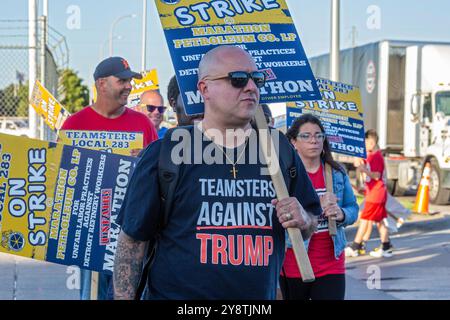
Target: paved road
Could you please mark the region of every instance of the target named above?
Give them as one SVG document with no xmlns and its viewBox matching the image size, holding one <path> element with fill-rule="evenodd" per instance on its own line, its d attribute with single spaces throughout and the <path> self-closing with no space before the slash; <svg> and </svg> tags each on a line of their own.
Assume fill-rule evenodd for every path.
<svg viewBox="0 0 450 320">
<path fill-rule="evenodd" d="M 395 247 L 395 257 L 378 259 L 367 256 L 347 259 L 347 299 L 391 300 L 396 299 L 450 299 L 450 206 L 436 207 L 432 205 L 432 211 L 440 211 L 441 213 L 432 217 L 413 215 L 411 220 L 403 226 L 398 234 L 392 236 L 392 240 Z M 76 286 L 76 275 L 68 267 L 52 264 L 0 253 L 0 300 L 24 300 L 63 299 L 70 300 L 79 298 L 79 291 Z M 347 239 L 352 240 L 356 231 L 356 227 L 352 227 L 347 230 Z M 369 248 L 377 247 L 380 240 L 376 238 L 368 243 Z M 369 278 L 369 283 L 374 289 L 370 290 L 367 284 Z M 376 282 L 378 274 L 380 282 Z"/>
<path fill-rule="evenodd" d="M 379 299 L 387 300 L 404 299 L 450 299 L 450 220 L 449 207 L 434 207 L 433 210 L 442 212 L 434 217 L 413 216 L 414 221 L 408 222 L 401 228 L 398 234 L 392 235 L 392 241 L 395 248 L 394 256 L 390 258 L 375 258 L 367 256 L 352 258 L 347 258 L 347 299 L 359 299 L 363 300 L 370 299 L 374 300 Z M 368 248 L 372 249 L 380 244 L 378 235 L 374 234 L 375 239 L 368 243 Z M 353 239 L 356 229 L 351 227 L 347 232 L 347 239 Z M 376 282 L 378 274 L 381 281 Z"/>
<path fill-rule="evenodd" d="M 76 283 L 73 277 L 73 269 L 68 267 L 39 261 L 6 254 L 0 252 L 0 300 L 68 300 L 79 299 L 79 291 L 76 287 Z M 73 288 L 69 290 L 68 286 Z"/>
</svg>

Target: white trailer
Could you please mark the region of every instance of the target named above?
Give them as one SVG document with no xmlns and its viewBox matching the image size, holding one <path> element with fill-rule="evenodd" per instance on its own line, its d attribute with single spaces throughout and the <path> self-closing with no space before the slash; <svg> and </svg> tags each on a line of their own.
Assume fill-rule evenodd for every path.
<svg viewBox="0 0 450 320">
<path fill-rule="evenodd" d="M 426 162 L 431 162 L 430 199 L 433 203 L 443 204 L 448 203 L 450 195 L 450 138 L 449 134 L 450 122 L 450 43 L 395 41 L 386 40 L 340 51 L 340 82 L 352 84 L 360 87 L 362 102 L 364 109 L 365 129 L 376 129 L 380 137 L 379 144 L 386 157 L 388 185 L 393 193 L 401 193 L 405 190 L 416 187 L 420 180 L 423 167 Z M 310 62 L 316 77 L 328 78 L 329 62 L 328 54 L 310 59 Z"/>
</svg>

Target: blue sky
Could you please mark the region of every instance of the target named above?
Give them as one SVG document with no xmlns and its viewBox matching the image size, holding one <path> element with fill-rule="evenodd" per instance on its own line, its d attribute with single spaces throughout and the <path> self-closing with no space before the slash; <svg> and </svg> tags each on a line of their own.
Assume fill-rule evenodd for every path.
<svg viewBox="0 0 450 320">
<path fill-rule="evenodd" d="M 132 68 L 139 71 L 141 63 L 141 46 L 142 0 L 99 0 L 95 1 L 83 0 L 49 0 L 49 24 L 66 37 L 70 55 L 69 66 L 79 72 L 86 84 L 91 85 L 93 81 L 92 76 L 93 70 L 100 60 L 103 43 L 105 55 L 108 51 L 107 41 L 111 24 L 118 17 L 129 14 L 136 14 L 137 18 L 127 18 L 118 23 L 115 28 L 115 35 L 122 38 L 114 40 L 114 54 L 127 58 Z M 411 0 L 371 0 L 341 0 L 341 48 L 349 48 L 352 43 L 351 36 L 352 26 L 357 28 L 356 44 L 359 45 L 385 39 L 436 41 L 450 41 L 450 0 L 431 0 L 427 1 Z M 330 18 L 330 0 L 286 0 L 308 57 L 328 52 L 329 48 Z M 173 72 L 167 47 L 153 0 L 148 0 L 148 13 L 147 68 L 157 68 L 162 92 L 166 92 L 165 88 Z M 28 19 L 28 0 L 1 0 L 0 20 L 11 19 Z M 68 10 L 74 6 L 80 11 L 80 28 L 68 28 L 67 23 L 73 16 Z M 374 17 L 373 10 L 379 13 L 380 19 L 368 27 L 367 23 Z"/>
</svg>

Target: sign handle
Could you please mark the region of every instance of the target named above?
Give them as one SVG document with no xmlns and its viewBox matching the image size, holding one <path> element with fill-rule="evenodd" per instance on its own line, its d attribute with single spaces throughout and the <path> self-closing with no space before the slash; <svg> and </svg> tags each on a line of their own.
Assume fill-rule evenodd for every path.
<svg viewBox="0 0 450 320">
<path fill-rule="evenodd" d="M 255 117 L 257 125 L 260 141 L 263 153 L 269 168 L 270 173 L 277 195 L 277 199 L 281 200 L 289 197 L 289 195 L 284 179 L 280 170 L 279 169 L 279 161 L 276 154 L 275 149 L 262 108 L 258 105 Z M 315 280 L 314 272 L 311 266 L 310 261 L 305 248 L 302 235 L 298 228 L 287 228 L 288 233 L 296 259 L 298 265 L 302 275 L 302 282 L 311 282 Z M 270 170 L 271 164 L 275 164 L 278 170 Z M 272 152 L 269 153 L 270 149 Z"/>
<path fill-rule="evenodd" d="M 332 193 L 333 193 L 333 185 L 332 170 L 331 166 L 327 163 L 325 163 L 325 172 L 326 186 L 327 192 Z M 330 218 L 332 217 L 328 217 L 328 227 L 330 236 L 335 236 L 337 233 L 336 220 L 332 219 Z"/>
<path fill-rule="evenodd" d="M 90 296 L 90 300 L 98 300 L 98 291 L 99 273 L 97 272 L 91 272 L 91 287 Z"/>
</svg>

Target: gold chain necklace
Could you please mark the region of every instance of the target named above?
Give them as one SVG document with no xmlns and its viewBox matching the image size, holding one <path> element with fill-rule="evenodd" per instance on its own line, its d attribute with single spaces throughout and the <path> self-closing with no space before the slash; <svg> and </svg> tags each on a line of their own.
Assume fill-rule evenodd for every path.
<svg viewBox="0 0 450 320">
<path fill-rule="evenodd" d="M 203 131 L 204 135 L 212 142 L 215 143 L 215 144 L 225 156 L 228 161 L 232 165 L 232 169 L 230 171 L 232 174 L 234 179 L 236 179 L 237 174 L 238 170 L 236 169 L 236 165 L 242 157 L 245 152 L 246 148 L 248 143 L 249 137 L 246 137 L 246 140 L 243 148 L 240 154 L 235 162 L 233 163 L 226 153 L 223 148 L 213 141 L 215 140 L 209 136 L 206 132 L 207 131 Z"/>
</svg>

